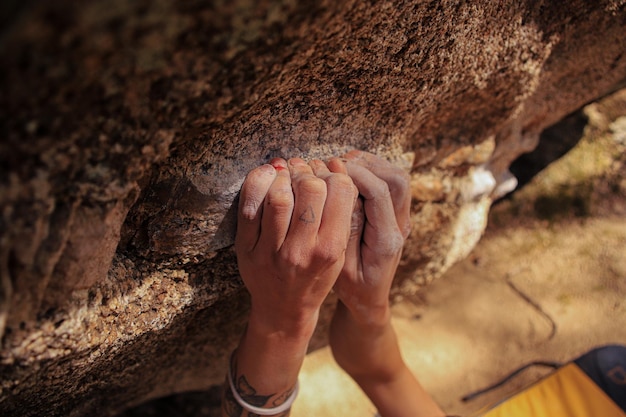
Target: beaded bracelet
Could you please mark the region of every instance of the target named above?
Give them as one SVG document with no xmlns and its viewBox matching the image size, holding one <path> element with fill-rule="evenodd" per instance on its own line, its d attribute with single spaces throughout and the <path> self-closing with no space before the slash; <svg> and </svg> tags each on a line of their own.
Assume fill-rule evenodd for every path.
<svg viewBox="0 0 626 417">
<path fill-rule="evenodd" d="M 263 408 L 252 405 L 246 402 L 239 394 L 234 385 L 231 365 L 228 368 L 228 379 L 231 391 L 235 399 L 240 406 L 249 412 L 252 413 L 263 416 L 280 414 L 291 408 L 298 394 L 299 388 L 299 383 L 297 380 L 293 391 L 285 401 L 285 402 L 278 406 L 273 408 Z"/>
</svg>

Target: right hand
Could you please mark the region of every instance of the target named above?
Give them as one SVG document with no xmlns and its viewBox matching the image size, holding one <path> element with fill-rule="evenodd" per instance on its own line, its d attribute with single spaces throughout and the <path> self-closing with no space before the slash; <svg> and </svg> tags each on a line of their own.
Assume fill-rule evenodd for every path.
<svg viewBox="0 0 626 417">
<path fill-rule="evenodd" d="M 353 151 L 346 155 L 346 172 L 353 180 L 359 191 L 362 204 L 353 215 L 354 224 L 348 245 L 344 266 L 334 287 L 340 299 L 331 323 L 329 339 L 331 349 L 337 364 L 355 380 L 378 409 L 381 416 L 401 417 L 439 416 L 444 414 L 415 378 L 403 360 L 396 335 L 391 322 L 389 292 L 401 255 L 404 242 L 410 231 L 410 207 L 409 176 L 402 170 L 393 166 L 388 162 L 369 153 Z M 328 165 L 334 169 L 332 160 Z"/>
<path fill-rule="evenodd" d="M 355 150 L 345 155 L 347 172 L 359 190 L 360 197 L 353 216 L 350 238 L 348 244 L 344 266 L 334 287 L 339 298 L 355 319 L 362 324 L 377 324 L 384 325 L 389 319 L 389 292 L 401 255 L 404 243 L 410 232 L 410 208 L 411 198 L 409 185 L 411 177 L 403 170 L 373 154 Z M 341 168 L 332 160 L 329 164 L 331 171 L 336 171 Z"/>
</svg>

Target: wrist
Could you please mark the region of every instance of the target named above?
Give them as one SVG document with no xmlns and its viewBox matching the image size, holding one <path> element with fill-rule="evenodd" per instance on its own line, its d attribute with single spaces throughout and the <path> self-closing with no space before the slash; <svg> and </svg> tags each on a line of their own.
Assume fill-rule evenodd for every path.
<svg viewBox="0 0 626 417">
<path fill-rule="evenodd" d="M 379 321 L 364 321 L 356 319 L 343 304 L 339 303 L 331 324 L 330 335 L 330 344 L 332 352 L 338 365 L 356 381 L 385 380 L 395 377 L 405 366 L 400 353 L 395 332 L 392 327 L 389 315 Z"/>
<path fill-rule="evenodd" d="M 259 325 L 252 317 L 233 356 L 232 367 L 232 377 L 238 390 L 242 387 L 241 394 L 247 391 L 267 398 L 266 405 L 278 405 L 295 387 L 300 369 L 307 351 L 311 332 L 302 330 L 298 332 L 287 332 L 280 330 L 267 331 L 268 327 L 263 323 Z M 239 381 L 244 381 L 240 388 Z"/>
<path fill-rule="evenodd" d="M 340 293 L 340 301 L 338 304 L 337 309 L 341 314 L 345 315 L 348 320 L 361 327 L 372 327 L 372 328 L 385 326 L 390 320 L 391 316 L 391 310 L 389 301 L 387 297 L 377 297 L 373 296 L 361 297 L 356 297 L 349 294 L 344 296 L 352 302 L 344 302 Z"/>
<path fill-rule="evenodd" d="M 319 314 L 319 310 L 308 312 L 300 311 L 284 313 L 273 311 L 266 313 L 256 308 L 253 302 L 246 331 L 247 333 L 256 338 L 273 339 L 278 343 L 285 344 L 308 344 L 317 324 Z"/>
<path fill-rule="evenodd" d="M 365 336 L 371 337 L 385 330 L 391 324 L 391 311 L 389 303 L 382 303 L 377 306 L 367 307 L 369 308 L 349 307 L 339 300 L 335 313 L 335 316 L 343 325 L 348 327 L 356 333 Z"/>
</svg>

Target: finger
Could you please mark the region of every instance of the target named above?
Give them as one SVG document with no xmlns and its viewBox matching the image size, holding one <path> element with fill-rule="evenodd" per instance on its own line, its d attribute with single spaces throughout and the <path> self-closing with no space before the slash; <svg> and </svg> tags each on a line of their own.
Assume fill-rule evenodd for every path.
<svg viewBox="0 0 626 417">
<path fill-rule="evenodd" d="M 276 177 L 276 170 L 271 165 L 266 164 L 251 171 L 246 177 L 242 186 L 239 198 L 237 231 L 235 241 L 237 250 L 252 251 L 258 240 L 261 227 L 261 221 L 263 210 L 263 202 L 267 194 L 269 189 Z"/>
<path fill-rule="evenodd" d="M 374 253 L 389 254 L 394 254 L 402 248 L 404 239 L 397 222 L 389 189 L 387 183 L 366 168 L 350 160 L 346 165 L 350 176 L 354 182 L 364 200 L 365 225 L 363 236 L 364 242 Z"/>
<path fill-rule="evenodd" d="M 345 279 L 355 280 L 360 267 L 361 255 L 360 251 L 365 219 L 363 208 L 363 200 L 357 197 L 351 215 L 350 232 L 346 250 L 344 266 L 341 276 Z"/>
<path fill-rule="evenodd" d="M 346 160 L 344 159 L 336 158 L 332 158 L 328 163 L 328 169 L 332 172 L 346 174 L 348 173 L 345 164 Z"/>
<path fill-rule="evenodd" d="M 288 165 L 286 160 L 285 159 L 276 157 L 271 160 L 270 160 L 269 164 L 273 166 L 277 171 L 284 170 L 288 169 Z"/>
<path fill-rule="evenodd" d="M 357 150 L 353 150 L 346 154 L 345 158 L 358 164 L 368 169 L 378 177 L 387 183 L 394 207 L 394 211 L 398 225 L 405 238 L 409 235 L 411 223 L 410 220 L 411 196 L 410 189 L 410 175 L 404 170 L 395 166 L 388 161 L 373 154 Z"/>
<path fill-rule="evenodd" d="M 312 245 L 316 240 L 317 234 L 321 220 L 321 216 L 326 198 L 326 185 L 324 181 L 314 175 L 312 169 L 306 162 L 299 158 L 291 158 L 288 164 L 291 174 L 293 191 L 295 199 L 291 223 L 286 240 L 290 245 Z"/>
<path fill-rule="evenodd" d="M 274 167 L 276 172 L 276 176 L 267 193 L 263 207 L 263 213 L 261 221 L 261 231 L 257 245 L 261 250 L 269 252 L 276 252 L 282 246 L 288 231 L 294 205 L 294 198 L 291 185 L 291 179 L 287 164 L 283 159 L 275 159 L 270 162 Z"/>
<path fill-rule="evenodd" d="M 347 174 L 347 169 L 344 162 L 338 158 L 334 158 L 329 161 L 328 165 L 320 160 L 313 160 L 309 164 L 312 168 L 315 175 L 325 180 L 327 184 L 327 197 L 319 233 L 320 239 L 326 239 L 331 235 L 338 236 L 343 227 L 349 240 L 352 235 L 353 225 L 357 230 L 359 242 L 362 228 L 362 219 L 354 216 L 354 212 L 358 198 L 358 190 Z M 338 215 L 332 211 L 350 209 L 351 222 L 348 223 L 345 216 Z M 359 211 L 362 218 L 362 210 Z M 349 223 L 351 227 L 346 227 Z M 343 245 L 343 241 L 339 244 Z"/>
<path fill-rule="evenodd" d="M 331 172 L 327 166 L 324 162 L 318 159 L 316 159 L 309 162 L 309 166 L 311 167 L 313 174 L 317 176 L 317 177 L 324 178 L 331 174 Z"/>
<path fill-rule="evenodd" d="M 327 169 L 320 169 L 318 172 L 320 177 L 326 182 L 327 192 L 326 202 L 324 206 L 323 211 L 320 228 L 318 234 L 318 241 L 325 242 L 330 250 L 339 253 L 345 251 L 350 236 L 352 215 L 356 200 L 358 197 L 358 192 L 351 178 L 345 174 L 332 173 Z"/>
</svg>

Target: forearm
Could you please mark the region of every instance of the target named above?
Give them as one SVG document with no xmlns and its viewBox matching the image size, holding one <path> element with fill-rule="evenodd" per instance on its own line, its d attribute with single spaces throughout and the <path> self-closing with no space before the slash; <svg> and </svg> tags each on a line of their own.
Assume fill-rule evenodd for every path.
<svg viewBox="0 0 626 417">
<path fill-rule="evenodd" d="M 376 377 L 382 380 L 393 377 L 404 365 L 399 352 L 395 333 L 390 324 L 390 313 L 380 314 L 377 321 L 367 321 L 356 318 L 343 303 L 339 301 L 330 328 L 330 345 L 336 361 L 353 379 L 357 379 L 361 376 L 366 377 Z"/>
<path fill-rule="evenodd" d="M 245 402 L 257 407 L 272 408 L 279 406 L 285 402 L 293 391 L 297 381 L 298 374 L 305 356 L 309 340 L 314 328 L 316 319 L 312 318 L 310 323 L 305 325 L 300 328 L 287 331 L 270 331 L 251 317 L 247 328 L 242 337 L 239 345 L 234 354 L 230 365 L 234 385 L 237 392 Z M 249 413 L 238 404 L 232 394 L 230 386 L 226 383 L 223 401 L 222 412 L 223 417 L 238 417 L 257 416 L 253 413 Z M 280 416 L 285 416 L 289 413 L 281 413 Z"/>
<path fill-rule="evenodd" d="M 383 417 L 443 417 L 445 414 L 430 395 L 421 385 L 408 368 L 405 365 L 396 375 L 393 379 L 382 381 L 371 378 L 361 378 L 355 380 L 377 408 L 379 414 Z"/>
<path fill-rule="evenodd" d="M 344 305 L 340 302 L 331 327 L 331 347 L 338 363 L 359 385 L 377 408 L 382 417 L 437 417 L 445 415 L 429 394 L 424 389 L 406 366 L 402 358 L 395 333 L 388 318 L 385 322 L 367 323 L 356 320 Z"/>
</svg>

